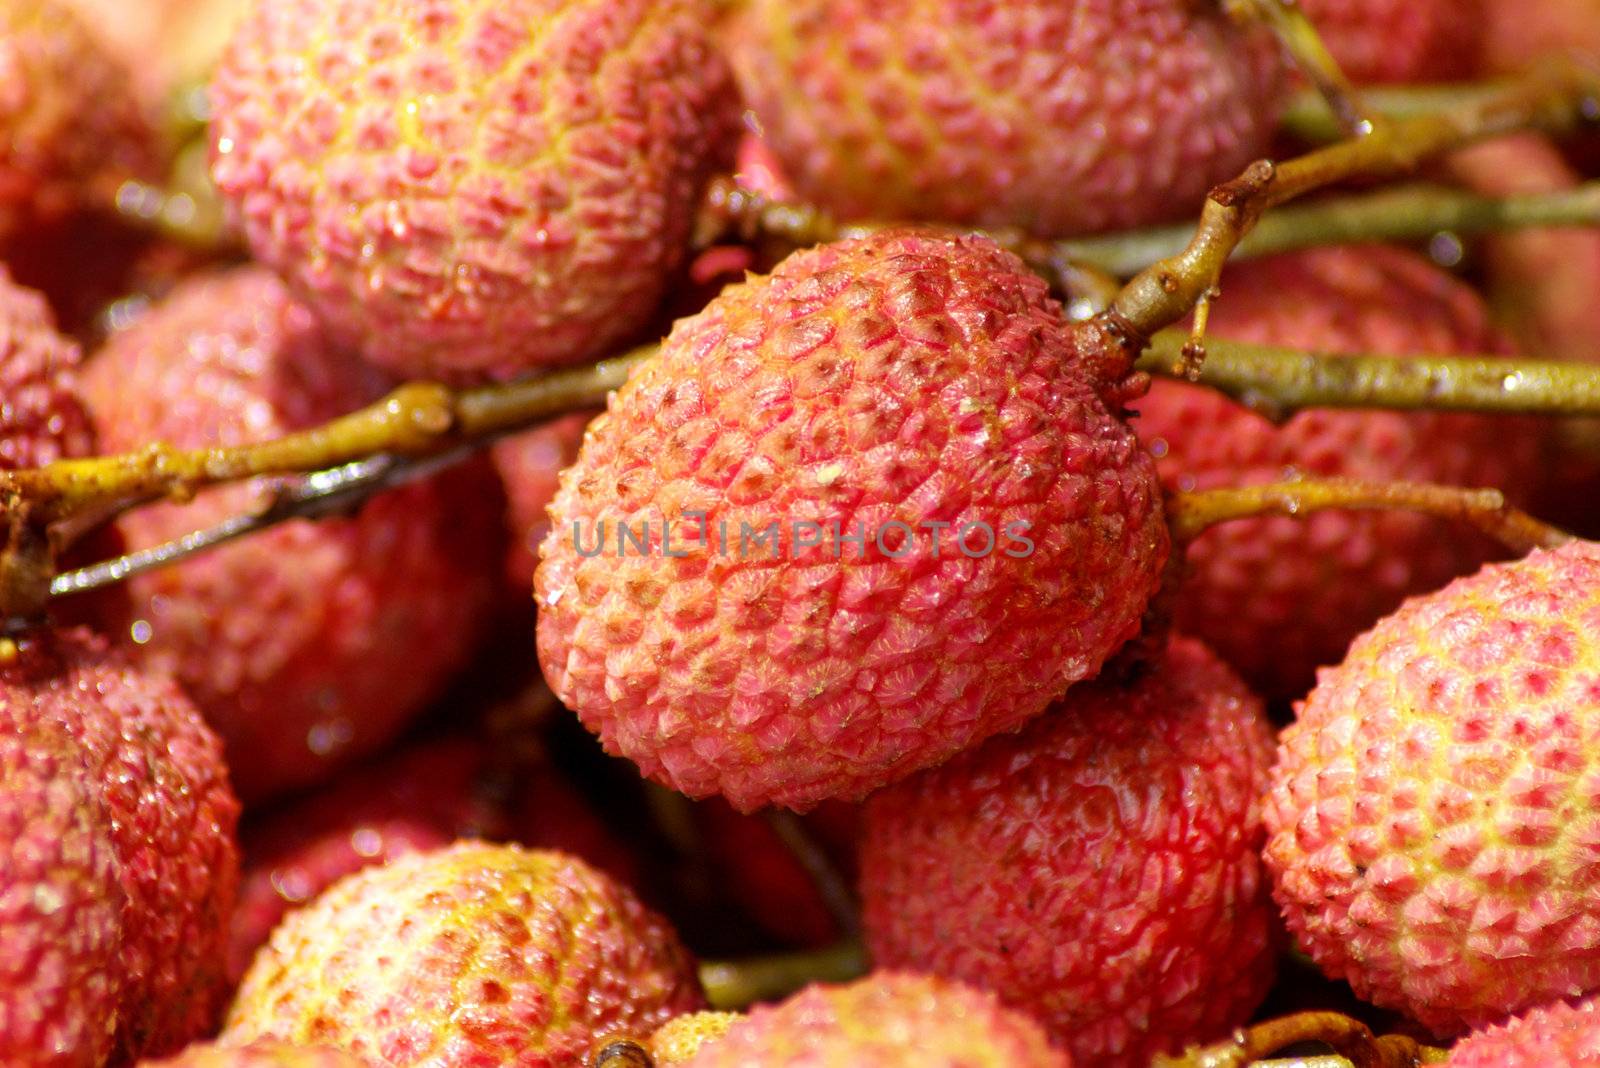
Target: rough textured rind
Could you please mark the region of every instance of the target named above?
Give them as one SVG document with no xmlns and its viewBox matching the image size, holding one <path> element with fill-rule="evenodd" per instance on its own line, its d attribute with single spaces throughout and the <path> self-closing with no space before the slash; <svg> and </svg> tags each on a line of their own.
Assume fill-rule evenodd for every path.
<svg viewBox="0 0 1600 1068">
<path fill-rule="evenodd" d="M 158 158 L 155 133 L 136 103 L 129 75 L 98 42 L 67 6 L 57 0 L 9 0 L 0 6 L 0 244 L 31 226 L 52 223 L 83 207 L 108 205 L 122 177 L 153 178 Z"/>
<path fill-rule="evenodd" d="M 349 1054 L 323 1047 L 292 1046 L 274 1042 L 260 1042 L 241 1047 L 229 1048 L 211 1044 L 197 1045 L 172 1058 L 160 1061 L 141 1062 L 140 1068 L 368 1068 L 368 1063 Z"/>
<path fill-rule="evenodd" d="M 673 1068 L 681 1065 L 694 1055 L 703 1045 L 720 1039 L 732 1026 L 743 1018 L 739 1013 L 705 1011 L 678 1016 L 661 1027 L 649 1037 L 648 1048 L 657 1068 Z"/>
<path fill-rule="evenodd" d="M 1600 546 L 1576 542 L 1511 563 L 1495 564 L 1432 595 L 1416 597 L 1355 641 L 1343 665 L 1325 670 L 1283 737 L 1264 812 L 1269 838 L 1265 856 L 1285 918 L 1302 948 L 1331 976 L 1347 979 L 1360 997 L 1407 1013 L 1438 1034 L 1457 1033 L 1546 1001 L 1600 988 L 1600 565 Z"/>
<path fill-rule="evenodd" d="M 1299 0 L 1299 5 L 1311 19 L 1327 47 L 1347 75 L 1356 83 L 1401 83 L 1466 79 L 1477 75 L 1483 48 L 1490 36 L 1484 29 L 1486 0 Z M 1549 0 L 1540 0 L 1539 4 L 1524 5 L 1525 9 L 1540 7 Z"/>
<path fill-rule="evenodd" d="M 972 3 L 967 0 L 752 0 L 732 37 L 731 58 L 771 148 L 801 195 L 846 216 L 1017 225 L 1042 236 L 1063 236 L 1179 217 L 1198 207 L 1210 186 L 1232 176 L 1265 150 L 1274 125 L 1279 82 L 1278 55 L 1270 39 L 1238 30 L 1217 11 L 1181 0 L 1082 0 L 1075 2 Z"/>
<path fill-rule="evenodd" d="M 499 548 L 497 503 L 491 479 L 470 467 L 375 497 L 353 519 L 296 520 L 128 582 L 134 613 L 128 633 L 142 662 L 178 676 L 229 746 L 236 785 L 247 800 L 312 782 L 393 737 L 464 663 L 474 646 L 484 607 L 492 598 Z M 333 349 L 309 312 L 265 269 L 250 267 L 193 279 L 108 344 L 85 370 L 85 391 L 106 450 L 133 450 L 157 440 L 185 446 L 244 443 L 316 425 L 379 397 L 388 383 L 376 373 Z M 274 490 L 264 481 L 203 492 L 192 505 L 162 505 L 131 512 L 117 523 L 132 550 L 152 546 L 258 507 Z"/>
<path fill-rule="evenodd" d="M 1455 1046 L 1442 1065 L 1446 1068 L 1600 1068 L 1600 1003 L 1590 1000 L 1577 1003 L 1560 1002 L 1535 1009 L 1509 1023 L 1494 1026 L 1468 1036 Z"/>
<path fill-rule="evenodd" d="M 835 987 L 811 986 L 776 1006 L 757 1006 L 716 1041 L 705 1044 L 685 1064 L 686 1068 L 916 1068 L 1071 1068 L 1069 1055 L 1051 1047 L 1038 1023 L 1001 1005 L 991 995 L 934 977 L 879 972 L 849 985 Z"/>
<path fill-rule="evenodd" d="M 1247 1021 L 1275 974 L 1275 914 L 1258 853 L 1264 838 L 1258 802 L 1273 758 L 1273 735 L 1261 703 L 1223 663 L 1197 642 L 1177 637 L 1134 683 L 1085 682 L 1029 727 L 880 793 L 867 803 L 861 854 L 864 933 L 876 965 L 917 969 L 988 990 L 1045 1025 L 1055 1042 L 1083 1064 L 1143 1068 L 1156 1055 L 1215 1039 Z"/>
<path fill-rule="evenodd" d="M 512 1068 L 579 1068 L 596 1036 L 614 1032 L 647 1034 L 674 1016 L 702 1006 L 693 964 L 669 928 L 611 879 L 566 854 L 464 842 L 440 851 L 412 854 L 348 877 L 282 923 L 247 974 L 223 1028 L 224 1043 L 264 1038 L 329 1044 L 386 1065 L 461 1068 L 496 1065 Z"/>
<path fill-rule="evenodd" d="M 1169 548 L 1153 464 L 1083 369 L 1093 357 L 1034 274 L 987 239 L 896 230 L 796 254 L 767 276 L 728 288 L 700 314 L 679 322 L 658 356 L 637 370 L 590 429 L 577 463 L 564 473 L 536 581 L 539 658 L 553 689 L 613 751 L 634 760 L 645 774 L 695 797 L 719 792 L 741 811 L 772 803 L 803 809 L 829 798 L 852 799 L 1028 720 L 1134 634 Z M 650 523 L 649 553 L 614 551 L 621 524 L 638 534 Z M 842 537 L 863 530 L 867 551 L 829 538 L 835 521 Z M 955 534 L 967 524 L 988 523 L 994 546 L 973 526 L 961 551 Z M 740 535 L 774 525 L 777 537 L 764 545 Z M 936 550 L 929 522 L 950 523 Z M 671 523 L 674 555 L 661 542 L 662 521 Z M 1031 549 L 1005 532 L 1023 523 Z M 593 552 L 602 520 L 610 545 Z"/>
<path fill-rule="evenodd" d="M 1310 687 L 1316 667 L 1339 662 L 1351 639 L 1412 594 L 1432 589 L 1474 569 L 1499 549 L 1463 525 L 1404 512 L 1331 512 L 1300 518 L 1275 517 L 1227 523 L 1201 535 L 1188 551 L 1191 574 L 1178 601 L 1178 627 L 1204 640 L 1268 697 L 1299 697 Z M 1523 503 L 1536 480 L 1537 430 L 1516 420 L 1468 415 L 1318 410 L 1302 412 L 1279 425 L 1210 389 L 1162 380 L 1138 404 L 1133 427 L 1154 453 L 1168 489 L 1204 489 L 1281 480 L 1296 475 L 1499 487 Z M 1390 354 L 1505 351 L 1482 300 L 1466 286 L 1410 252 L 1378 245 L 1301 252 L 1230 267 L 1207 331 L 1213 336 L 1327 351 Z"/>
<path fill-rule="evenodd" d="M 95 449 L 90 423 L 78 395 L 78 368 L 82 360 L 78 346 L 59 334 L 44 298 L 14 283 L 4 265 L 0 263 L 0 395 L 6 402 L 0 406 L 0 468 L 9 469 L 41 466 L 58 459 L 90 455 Z"/>
<path fill-rule="evenodd" d="M 233 833 L 239 807 L 228 785 L 219 743 L 187 698 L 169 681 L 138 673 L 101 639 L 82 631 L 48 630 L 26 639 L 16 659 L 0 669 L 0 859 L 0 1059 L 9 1064 L 76 1068 L 174 1050 L 211 1027 L 224 995 L 222 959 L 226 920 L 235 893 L 238 859 Z"/>
<path fill-rule="evenodd" d="M 562 417 L 538 428 L 509 438 L 495 445 L 491 454 L 506 493 L 509 542 L 505 569 L 512 586 L 525 598 L 530 595 L 538 559 L 538 548 L 550 531 L 548 508 L 558 489 L 560 472 L 576 460 L 584 431 L 594 414 L 585 412 Z"/>
<path fill-rule="evenodd" d="M 648 323 L 684 251 L 702 185 L 732 158 L 739 110 L 730 75 L 689 0 L 276 0 L 257 5 L 235 36 L 212 81 L 214 179 L 235 208 L 256 258 L 280 270 L 334 331 L 373 360 L 407 376 L 498 377 L 601 354 Z"/>
</svg>

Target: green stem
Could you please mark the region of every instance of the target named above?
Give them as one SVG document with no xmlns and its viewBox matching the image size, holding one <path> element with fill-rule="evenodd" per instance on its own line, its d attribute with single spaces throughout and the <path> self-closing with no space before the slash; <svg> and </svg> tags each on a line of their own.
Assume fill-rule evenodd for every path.
<svg viewBox="0 0 1600 1068">
<path fill-rule="evenodd" d="M 701 964 L 700 976 L 710 1007 L 721 1011 L 740 1010 L 756 1002 L 779 999 L 813 982 L 832 983 L 846 982 L 864 975 L 869 967 L 865 948 L 856 940 L 846 940 L 821 950 L 720 962 L 708 961 Z"/>
</svg>

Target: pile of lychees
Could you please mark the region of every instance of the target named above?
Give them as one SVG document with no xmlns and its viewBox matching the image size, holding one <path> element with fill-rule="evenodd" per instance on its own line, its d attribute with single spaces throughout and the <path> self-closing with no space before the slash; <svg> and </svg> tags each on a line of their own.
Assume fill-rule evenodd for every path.
<svg viewBox="0 0 1600 1068">
<path fill-rule="evenodd" d="M 0 1068 L 1066 1068 L 1241 1065 L 1279 1053 L 1333 1065 L 1600 1066 L 1600 541 L 1600 414 L 1600 141 L 1600 0 L 0 0 Z M 1207 345 L 1315 378 L 1325 404 L 1206 376 Z M 1277 174 L 1311 192 L 1339 210 L 1275 216 Z M 1512 415 L 1483 399 L 1482 380 L 1506 396 L 1537 382 L 1569 385 Z M 1294 486 L 1337 487 L 1349 509 L 1297 504 Z M 1276 216 L 1271 254 L 1231 243 Z M 1179 375 L 1144 355 L 1186 336 Z"/>
</svg>

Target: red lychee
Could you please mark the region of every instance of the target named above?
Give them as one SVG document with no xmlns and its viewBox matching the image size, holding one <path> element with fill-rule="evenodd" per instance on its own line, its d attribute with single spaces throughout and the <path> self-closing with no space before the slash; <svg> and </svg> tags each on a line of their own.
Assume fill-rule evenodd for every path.
<svg viewBox="0 0 1600 1068">
<path fill-rule="evenodd" d="M 1496 547 L 1462 525 L 1402 512 L 1329 513 L 1303 518 L 1264 518 L 1226 524 L 1202 534 L 1188 551 L 1192 572 L 1178 603 L 1179 628 L 1206 641 L 1267 697 L 1300 696 L 1309 687 L 1316 667 L 1339 661 L 1352 638 L 1413 593 L 1435 588 L 1487 560 Z M 1317 410 L 1299 413 L 1280 425 L 1211 390 L 1162 380 L 1139 403 L 1135 429 L 1158 458 L 1162 479 L 1170 489 L 1198 489 L 1277 481 L 1295 475 L 1500 487 L 1523 501 L 1536 465 L 1537 441 L 1532 428 L 1521 422 L 1470 415 Z M 1307 251 L 1241 264 L 1227 270 L 1208 331 L 1214 336 L 1318 350 L 1395 354 L 1500 351 L 1504 343 L 1480 298 L 1466 286 L 1405 249 L 1367 246 Z"/>
<path fill-rule="evenodd" d="M 1029 720 L 1075 681 L 1090 676 L 1137 628 L 1168 551 L 1154 464 L 1119 417 L 1121 393 L 1091 369 L 1101 339 L 1070 326 L 1040 280 L 988 239 L 918 231 L 889 231 L 796 254 L 768 275 L 728 288 L 701 313 L 678 323 L 657 357 L 640 367 L 591 427 L 577 462 L 564 473 L 536 580 L 539 658 L 552 688 L 606 744 L 654 778 L 695 797 L 719 793 L 744 812 L 768 803 L 805 809 L 827 798 L 853 799 Z"/>
<path fill-rule="evenodd" d="M 156 136 L 135 98 L 128 74 L 66 5 L 56 0 L 9 0 L 0 6 L 0 244 L 32 227 L 53 223 L 80 209 L 111 206 L 119 183 L 126 178 L 152 179 L 159 159 Z"/>
<path fill-rule="evenodd" d="M 1485 0 L 1298 0 L 1345 74 L 1358 83 L 1399 83 L 1466 79 L 1477 73 L 1485 40 Z"/>
<path fill-rule="evenodd" d="M 235 783 L 247 801 L 292 786 L 306 785 L 393 737 L 465 662 L 496 584 L 498 502 L 482 471 L 469 468 L 377 496 L 352 519 L 297 520 L 130 580 L 134 617 L 129 633 L 143 663 L 178 676 L 228 744 Z M 321 423 L 377 398 L 387 384 L 378 374 L 333 349 L 310 312 L 264 269 L 249 267 L 191 279 L 108 345 L 86 368 L 85 389 L 105 450 L 135 450 L 157 440 L 195 447 L 256 441 Z M 275 490 L 269 480 L 203 492 L 192 505 L 158 505 L 128 514 L 117 522 L 131 549 L 146 548 L 261 506 Z"/>
<path fill-rule="evenodd" d="M 1443 1063 L 1446 1068 L 1600 1068 L 1600 1003 L 1590 1000 L 1577 1003 L 1558 1002 L 1535 1009 L 1508 1023 L 1491 1027 L 1471 1035 L 1456 1045 Z"/>
<path fill-rule="evenodd" d="M 1600 988 L 1600 653 L 1600 545 L 1578 541 L 1510 563 L 1494 564 L 1433 594 L 1416 597 L 1355 641 L 1341 666 L 1320 671 L 1317 685 L 1283 735 L 1264 812 L 1269 838 L 1265 856 L 1285 918 L 1301 947 L 1332 977 L 1348 980 L 1359 997 L 1410 1015 L 1441 1036 L 1479 1026 L 1542 1002 Z"/>
<path fill-rule="evenodd" d="M 580 1066 L 594 1038 L 612 1032 L 647 1034 L 672 1016 L 700 1007 L 700 993 L 691 961 L 668 927 L 611 879 L 565 854 L 464 842 L 440 851 L 412 854 L 348 877 L 282 923 L 249 971 L 231 1008 L 222 1038 L 233 1043 L 264 1037 L 328 1044 L 387 1064 L 469 1068 L 489 1064 L 519 1068 Z"/>
<path fill-rule="evenodd" d="M 839 925 L 810 873 L 768 822 L 761 816 L 740 814 L 715 797 L 695 807 L 695 818 L 711 873 L 723 891 L 766 932 L 789 944 L 802 947 L 820 946 L 840 937 Z"/>
<path fill-rule="evenodd" d="M 1485 16 L 1484 29 L 1484 64 L 1489 72 L 1500 73 L 1520 72 L 1551 56 L 1575 56 L 1592 62 L 1600 53 L 1600 0 L 1542 0 L 1534 5 L 1516 0 L 1483 0 Z"/>
<path fill-rule="evenodd" d="M 136 671 L 101 639 L 80 630 L 46 630 L 27 637 L 0 670 L 0 927 L 0 1062 L 36 1066 L 93 1066 L 177 1049 L 212 1026 L 224 992 L 223 955 L 227 916 L 233 904 L 238 860 L 233 834 L 239 808 L 227 782 L 219 741 L 173 682 Z"/>
<path fill-rule="evenodd" d="M 1279 78 L 1278 54 L 1269 38 L 1237 29 L 1217 9 L 1180 0 L 1035 0 L 1002 4 L 947 0 L 751 0 L 732 34 L 731 57 L 768 143 L 800 195 L 846 216 L 1020 226 L 1041 235 L 1062 236 L 1170 219 L 1197 208 L 1210 186 L 1233 175 L 1265 149 L 1275 123 Z"/>
<path fill-rule="evenodd" d="M 258 5 L 237 32 L 212 81 L 214 179 L 236 209 L 256 258 L 278 269 L 337 335 L 374 361 L 407 376 L 466 378 L 505 376 L 603 353 L 647 324 L 684 254 L 702 185 L 730 159 L 737 135 L 738 103 L 726 65 L 710 44 L 702 15 L 686 0 L 276 0 Z"/>
<path fill-rule="evenodd" d="M 1273 756 L 1273 736 L 1261 703 L 1222 662 L 1196 642 L 1175 638 L 1133 683 L 1102 680 L 1075 686 L 1057 706 L 1024 729 L 878 794 L 867 804 L 861 854 L 864 929 L 875 963 L 889 968 L 914 968 L 993 991 L 1005 1002 L 1033 1016 L 1082 1064 L 1143 1067 L 1155 1056 L 1218 1037 L 1247 1020 L 1273 980 L 1276 918 L 1258 853 L 1264 837 L 1258 803 Z"/>
<path fill-rule="evenodd" d="M 14 283 L 4 266 L 0 264 L 0 395 L 6 402 L 0 405 L 0 468 L 38 467 L 58 459 L 90 455 L 94 447 L 90 422 L 78 395 L 78 369 L 82 358 L 77 346 L 56 332 L 54 320 L 43 297 Z"/>
<path fill-rule="evenodd" d="M 492 458 L 505 490 L 510 541 L 505 568 L 510 581 L 524 599 L 531 593 L 539 546 L 550 531 L 548 508 L 558 489 L 560 472 L 576 460 L 583 433 L 594 413 L 576 413 L 507 439 L 493 446 Z"/>
<path fill-rule="evenodd" d="M 706 1042 L 683 1064 L 688 1068 L 930 1068 L 1071 1068 L 1067 1054 L 1051 1048 L 1040 1026 L 1030 1018 L 1003 1006 L 991 995 L 945 980 L 908 974 L 878 973 L 851 984 L 837 987 L 812 986 L 776 1006 L 759 1006 L 729 1028 L 723 1036 Z"/>
<path fill-rule="evenodd" d="M 291 1046 L 273 1042 L 262 1042 L 240 1047 L 224 1047 L 211 1044 L 197 1045 L 170 1059 L 160 1061 L 141 1062 L 140 1068 L 368 1068 L 367 1062 L 345 1053 L 325 1047 Z"/>
</svg>

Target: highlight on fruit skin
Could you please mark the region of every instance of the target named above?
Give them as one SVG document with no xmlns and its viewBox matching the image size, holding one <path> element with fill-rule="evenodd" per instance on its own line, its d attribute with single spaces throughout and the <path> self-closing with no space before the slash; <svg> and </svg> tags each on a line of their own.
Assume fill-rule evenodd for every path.
<svg viewBox="0 0 1600 1068">
<path fill-rule="evenodd" d="M 1536 1008 L 1512 1020 L 1474 1032 L 1456 1044 L 1443 1064 L 1444 1068 L 1546 1068 L 1559 1065 L 1563 1068 L 1600 1068 L 1600 1003 L 1589 999 L 1576 1002 L 1559 1001 Z"/>
<path fill-rule="evenodd" d="M 801 196 L 846 218 L 905 219 L 1020 227 L 1039 236 L 1068 236 L 1171 219 L 1197 209 L 1211 186 L 1232 177 L 1268 148 L 1282 82 L 1276 46 L 1267 35 L 1239 29 L 1215 7 L 1178 0 L 1024 0 L 986 5 L 949 0 L 750 0 L 730 28 L 730 54 L 767 143 Z"/>
<path fill-rule="evenodd" d="M 861 855 L 864 936 L 876 966 L 920 970 L 988 990 L 1045 1025 L 1054 1043 L 1083 1064 L 1144 1068 L 1154 1056 L 1218 1038 L 1246 1022 L 1274 981 L 1278 944 L 1276 918 L 1259 852 L 1264 837 L 1259 804 L 1273 756 L 1273 733 L 1260 700 L 1212 653 L 1193 639 L 1175 637 L 1127 680 L 1104 678 L 1075 686 L 1051 709 L 1015 735 L 1004 736 L 875 795 L 866 803 Z"/>
<path fill-rule="evenodd" d="M 1269 835 L 1265 858 L 1284 917 L 1299 946 L 1331 977 L 1345 979 L 1362 999 L 1406 1013 L 1439 1036 L 1457 1034 L 1546 1001 L 1600 988 L 1600 751 L 1600 545 L 1577 541 L 1509 563 L 1494 564 L 1435 593 L 1414 598 L 1355 641 L 1342 665 L 1321 671 L 1317 685 L 1283 735 L 1264 810 Z"/>
<path fill-rule="evenodd" d="M 168 1059 L 140 1062 L 138 1068 L 370 1068 L 367 1062 L 345 1053 L 325 1047 L 290 1045 L 274 1042 L 259 1042 L 237 1047 L 227 1047 L 208 1043 L 195 1045 Z"/>
<path fill-rule="evenodd" d="M 613 751 L 634 761 L 646 775 L 694 797 L 719 793 L 741 811 L 773 803 L 802 810 L 828 798 L 853 799 L 1033 718 L 1072 683 L 1092 675 L 1137 629 L 1169 550 L 1153 463 L 1120 417 L 1125 383 L 1104 381 L 1104 337 L 1068 324 L 1041 280 L 987 238 L 895 229 L 794 254 L 769 275 L 727 288 L 700 313 L 678 322 L 658 355 L 639 367 L 591 426 L 576 463 L 564 473 L 536 578 L 539 659 L 553 690 Z"/>
<path fill-rule="evenodd" d="M 220 1040 L 227 1045 L 267 1038 L 327 1045 L 386 1064 L 470 1068 L 487 1062 L 520 1067 L 582 1065 L 596 1036 L 610 1033 L 647 1034 L 674 1016 L 701 1008 L 702 1000 L 692 961 L 666 923 L 610 878 L 567 854 L 464 841 L 440 850 L 411 854 L 347 877 L 281 923 L 246 975 L 227 1016 Z"/>
<path fill-rule="evenodd" d="M 379 495 L 350 516 L 291 522 L 129 580 L 130 617 L 104 619 L 105 628 L 123 634 L 141 663 L 177 675 L 230 747 L 235 784 L 247 802 L 313 784 L 392 739 L 434 699 L 472 653 L 498 582 L 500 524 L 492 476 L 484 466 L 473 464 Z M 153 440 L 197 448 L 257 441 L 322 423 L 376 399 L 391 386 L 387 377 L 336 348 L 313 315 L 267 269 L 252 265 L 192 276 L 104 346 L 85 370 L 84 387 L 104 451 L 137 450 Z M 147 549 L 271 502 L 278 483 L 264 479 L 202 491 L 191 504 L 162 503 L 121 516 L 116 526 L 131 549 Z"/>
<path fill-rule="evenodd" d="M 684 254 L 703 184 L 732 160 L 739 111 L 730 73 L 688 0 L 275 0 L 258 4 L 237 31 L 211 82 L 213 179 L 238 216 L 255 257 L 280 271 L 339 339 L 404 376 L 472 380 L 503 377 L 603 355 L 647 325 Z"/>
<path fill-rule="evenodd" d="M 652 1034 L 645 1045 L 657 1068 L 672 1068 L 686 1062 L 696 1054 L 702 1046 L 720 1039 L 743 1018 L 739 1013 L 704 1011 L 679 1016 L 669 1021 Z"/>
<path fill-rule="evenodd" d="M 879 972 L 844 986 L 812 986 L 774 1006 L 758 1006 L 728 1028 L 725 1034 L 700 1046 L 682 1065 L 686 1068 L 930 1068 L 1070 1068 L 1072 1061 L 1067 1053 L 1051 1047 L 1041 1027 L 1029 1017 L 1002 1005 L 993 996 L 947 980 L 907 973 Z"/>
</svg>

